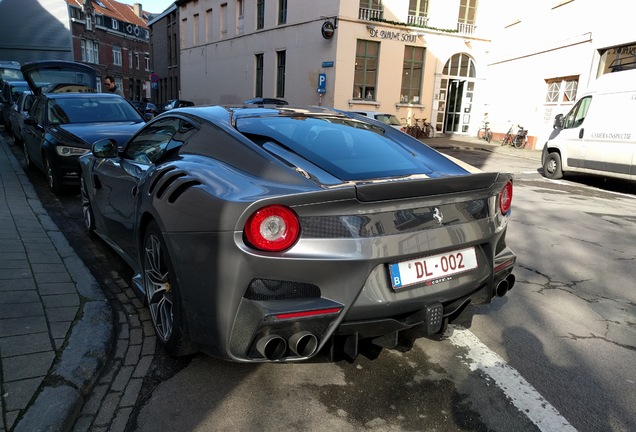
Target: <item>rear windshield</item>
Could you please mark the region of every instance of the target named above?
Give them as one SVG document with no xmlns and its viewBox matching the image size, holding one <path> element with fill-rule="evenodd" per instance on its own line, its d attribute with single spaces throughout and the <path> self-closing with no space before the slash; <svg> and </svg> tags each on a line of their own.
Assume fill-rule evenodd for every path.
<svg viewBox="0 0 636 432">
<path fill-rule="evenodd" d="M 277 117 L 238 118 L 236 125 L 238 130 L 257 143 L 275 142 L 298 154 L 333 175 L 344 180 L 357 180 L 382 177 L 395 177 L 430 173 L 430 168 L 424 163 L 425 157 L 410 145 L 385 136 L 383 129 L 360 121 L 339 117 L 328 117 L 285 116 Z"/>
</svg>

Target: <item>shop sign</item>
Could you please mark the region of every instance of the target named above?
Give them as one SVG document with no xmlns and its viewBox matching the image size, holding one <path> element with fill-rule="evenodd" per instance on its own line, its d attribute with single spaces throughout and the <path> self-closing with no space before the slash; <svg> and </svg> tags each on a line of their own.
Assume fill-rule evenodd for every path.
<svg viewBox="0 0 636 432">
<path fill-rule="evenodd" d="M 370 37 L 377 38 L 385 40 L 392 40 L 411 43 L 416 43 L 417 41 L 418 35 L 405 32 L 385 30 L 378 30 L 370 27 L 369 32 Z"/>
</svg>

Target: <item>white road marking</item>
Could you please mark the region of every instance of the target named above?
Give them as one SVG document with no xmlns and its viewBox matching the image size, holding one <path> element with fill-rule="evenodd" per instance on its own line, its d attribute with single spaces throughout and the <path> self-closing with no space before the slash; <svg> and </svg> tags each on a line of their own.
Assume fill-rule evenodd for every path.
<svg viewBox="0 0 636 432">
<path fill-rule="evenodd" d="M 452 326 L 454 330 L 449 340 L 454 345 L 468 350 L 467 358 L 469 367 L 472 371 L 479 369 L 492 378 L 500 389 L 510 398 L 514 405 L 530 419 L 542 432 L 576 432 L 575 428 L 547 401 L 518 372 L 507 364 L 499 355 L 492 351 L 485 345 L 470 331 L 460 326 Z"/>
</svg>

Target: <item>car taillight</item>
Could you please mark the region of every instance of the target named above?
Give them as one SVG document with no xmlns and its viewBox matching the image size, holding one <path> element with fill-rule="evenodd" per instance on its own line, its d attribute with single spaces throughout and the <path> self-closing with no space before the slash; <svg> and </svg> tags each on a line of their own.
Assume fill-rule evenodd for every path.
<svg viewBox="0 0 636 432">
<path fill-rule="evenodd" d="M 293 245 L 299 237 L 300 229 L 299 222 L 296 214 L 290 209 L 281 205 L 272 205 L 260 209 L 253 213 L 248 219 L 245 226 L 244 231 L 247 241 L 254 247 L 261 250 L 275 252 L 287 249 Z"/>
<path fill-rule="evenodd" d="M 513 189 L 512 182 L 508 181 L 503 188 L 499 195 L 499 207 L 502 214 L 507 214 L 511 207 L 512 198 L 513 194 Z"/>
</svg>

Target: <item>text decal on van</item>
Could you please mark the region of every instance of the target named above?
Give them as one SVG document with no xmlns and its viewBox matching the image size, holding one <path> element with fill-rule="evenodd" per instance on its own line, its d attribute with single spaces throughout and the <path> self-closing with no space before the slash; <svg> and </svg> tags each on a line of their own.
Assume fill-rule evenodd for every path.
<svg viewBox="0 0 636 432">
<path fill-rule="evenodd" d="M 593 133 L 591 134 L 591 138 L 596 139 L 601 139 L 622 140 L 630 140 L 631 138 L 631 134 L 629 133 L 607 133 L 602 132 L 598 133 Z"/>
</svg>

